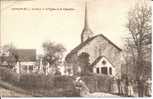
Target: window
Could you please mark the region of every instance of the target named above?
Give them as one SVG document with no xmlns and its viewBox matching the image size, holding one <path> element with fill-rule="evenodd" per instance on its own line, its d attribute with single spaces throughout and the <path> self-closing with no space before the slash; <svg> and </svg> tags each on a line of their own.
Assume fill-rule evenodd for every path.
<svg viewBox="0 0 153 99">
<path fill-rule="evenodd" d="M 28 69 L 26 65 L 23 65 L 23 71 L 27 71 L 27 69 Z"/>
<path fill-rule="evenodd" d="M 29 70 L 33 70 L 33 66 L 31 65 L 29 65 Z"/>
<path fill-rule="evenodd" d="M 68 67 L 67 71 L 70 76 L 71 73 L 71 69 L 69 68 Z"/>
<path fill-rule="evenodd" d="M 113 68 L 109 67 L 109 74 L 112 75 L 112 69 Z"/>
<path fill-rule="evenodd" d="M 96 68 L 96 71 L 99 75 L 99 68 Z"/>
<path fill-rule="evenodd" d="M 103 59 L 102 64 L 105 65 L 106 63 L 105 59 L 104 61 Z"/>
<path fill-rule="evenodd" d="M 102 67 L 101 70 L 102 74 L 106 74 L 107 76 L 107 67 Z"/>
</svg>

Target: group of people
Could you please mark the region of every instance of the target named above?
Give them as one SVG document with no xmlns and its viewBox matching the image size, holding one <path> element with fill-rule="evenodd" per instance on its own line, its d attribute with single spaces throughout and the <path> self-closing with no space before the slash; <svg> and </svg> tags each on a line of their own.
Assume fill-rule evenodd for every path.
<svg viewBox="0 0 153 99">
<path fill-rule="evenodd" d="M 145 80 L 141 78 L 138 82 L 138 94 L 140 97 L 149 96 L 150 97 L 152 92 L 151 87 L 152 89 L 151 85 L 152 87 L 152 83 L 150 78 L 149 78 L 146 80 Z"/>
<path fill-rule="evenodd" d="M 142 97 L 147 96 L 151 96 L 151 81 L 149 77 L 147 80 L 139 80 L 137 81 L 125 79 L 117 79 L 113 78 L 113 80 L 111 84 L 111 90 L 110 90 L 112 94 L 115 94 L 123 96 L 130 96 L 128 97 L 133 96 L 137 96 Z"/>
<path fill-rule="evenodd" d="M 129 97 L 133 96 L 137 96 L 142 97 L 146 96 L 150 97 L 151 95 L 151 79 L 149 78 L 146 80 L 138 80 L 138 81 L 123 79 L 117 79 L 113 78 L 113 81 L 112 81 L 110 89 L 112 89 L 109 91 L 113 94 L 123 96 Z M 83 80 L 82 81 L 80 77 L 77 77 L 74 82 L 75 86 L 75 87 L 77 90 L 78 95 L 81 96 L 92 96 L 92 92 L 91 94 L 89 89 Z"/>
</svg>

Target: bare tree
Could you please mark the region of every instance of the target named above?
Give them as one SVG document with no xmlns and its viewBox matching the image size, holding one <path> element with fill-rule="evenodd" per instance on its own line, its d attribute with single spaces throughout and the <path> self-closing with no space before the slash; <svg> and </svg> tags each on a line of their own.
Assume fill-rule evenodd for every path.
<svg viewBox="0 0 153 99">
<path fill-rule="evenodd" d="M 136 52 L 135 48 L 132 47 L 134 46 L 129 43 L 132 43 L 128 40 L 130 39 L 126 39 L 126 43 L 123 50 L 122 56 L 124 60 L 122 61 L 124 61 L 124 65 L 122 66 L 124 66 L 124 70 L 122 71 L 123 75 L 122 75 L 125 79 L 125 75 L 127 79 L 135 79 L 135 76 L 132 75 L 136 75 L 136 64 L 137 66 L 136 61 L 137 63 L 136 59 L 137 61 Z"/>
<path fill-rule="evenodd" d="M 129 42 L 127 42 L 131 50 L 132 50 L 131 53 L 133 56 L 134 61 L 136 61 L 136 77 L 138 80 L 141 75 L 142 77 L 142 73 L 145 67 L 144 66 L 144 60 L 146 59 L 144 59 L 147 53 L 146 53 L 148 48 L 152 48 L 151 47 L 147 47 L 151 45 L 151 32 L 152 34 L 151 25 L 151 8 L 150 1 L 144 1 L 146 2 L 136 4 L 134 7 L 135 8 L 130 9 L 129 13 L 128 14 L 128 21 L 127 25 L 126 25 L 129 31 L 130 37 L 129 35 L 128 41 Z"/>
</svg>

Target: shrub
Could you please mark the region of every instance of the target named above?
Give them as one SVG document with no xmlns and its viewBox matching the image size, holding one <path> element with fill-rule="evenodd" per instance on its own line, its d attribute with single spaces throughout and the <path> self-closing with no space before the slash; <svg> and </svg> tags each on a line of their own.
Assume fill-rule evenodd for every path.
<svg viewBox="0 0 153 99">
<path fill-rule="evenodd" d="M 95 75 L 86 76 L 82 76 L 82 80 L 85 81 L 86 85 L 87 85 L 91 92 L 98 92 L 96 91 L 104 92 L 108 92 L 110 88 L 111 84 L 111 77 L 106 75 L 101 75 L 93 74 Z"/>
<path fill-rule="evenodd" d="M 57 88 L 68 88 L 68 87 L 73 85 L 73 79 L 68 76 L 54 76 L 54 86 Z"/>
<path fill-rule="evenodd" d="M 20 79 L 20 83 L 21 87 L 27 88 L 30 89 L 52 89 L 54 87 L 53 84 L 53 77 L 51 76 L 47 76 L 43 74 L 37 74 L 31 73 L 33 74 L 27 74 L 21 75 Z"/>
<path fill-rule="evenodd" d="M 48 75 L 48 76 L 37 74 L 27 74 L 29 75 L 25 74 L 27 75 L 22 75 L 20 81 L 21 87 L 23 87 L 27 89 L 31 89 L 35 91 L 36 92 L 40 92 L 41 89 L 41 94 L 45 95 L 46 96 L 75 96 L 75 90 L 73 82 L 73 79 L 71 77 L 67 76 L 58 76 Z"/>
<path fill-rule="evenodd" d="M 32 90 L 34 92 L 39 92 L 43 95 L 48 96 L 78 96 L 74 86 L 73 81 L 76 77 L 65 76 L 55 75 L 57 76 L 51 75 L 47 75 L 47 76 L 43 74 L 33 74 L 35 73 L 30 74 L 26 74 L 18 75 L 17 73 L 13 72 L 10 70 L 6 68 L 1 68 L 0 66 L 0 75 L 1 79 L 16 85 L 28 90 Z M 86 84 L 90 90 L 91 92 L 95 92 L 99 91 L 104 92 L 108 92 L 110 88 L 111 81 L 111 77 L 104 75 L 99 75 L 93 74 L 91 75 L 81 76 L 82 79 Z"/>
<path fill-rule="evenodd" d="M 4 67 L 0 67 L 0 75 L 2 80 L 9 82 L 13 84 L 17 84 L 19 81 L 19 77 L 19 76 L 21 76 L 16 73 L 12 71 L 11 70 Z"/>
<path fill-rule="evenodd" d="M 98 90 L 104 92 L 109 92 L 110 90 L 112 78 L 106 75 L 98 75 L 97 77 L 98 81 L 97 82 Z"/>
</svg>

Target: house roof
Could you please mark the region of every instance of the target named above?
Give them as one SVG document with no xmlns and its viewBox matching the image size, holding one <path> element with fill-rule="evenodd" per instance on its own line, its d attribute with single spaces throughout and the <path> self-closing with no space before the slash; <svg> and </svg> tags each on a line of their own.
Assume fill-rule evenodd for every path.
<svg viewBox="0 0 153 99">
<path fill-rule="evenodd" d="M 100 56 L 96 59 L 95 60 L 91 65 L 91 66 L 95 66 L 103 57 L 104 56 Z"/>
<path fill-rule="evenodd" d="M 95 60 L 91 65 L 92 67 L 96 65 L 103 57 L 106 58 L 109 63 L 113 66 L 113 64 L 104 56 L 100 56 L 96 59 Z"/>
<path fill-rule="evenodd" d="M 106 37 L 102 34 L 98 34 L 100 35 L 97 35 L 93 37 L 86 40 L 85 42 L 81 43 L 76 47 L 69 53 L 68 54 L 65 59 L 67 62 L 71 57 L 72 55 L 76 53 L 82 48 L 92 41 L 93 40 L 98 37 L 103 37 L 104 38 L 116 48 L 120 51 L 122 51 L 122 49 L 120 48 L 111 41 Z"/>
<path fill-rule="evenodd" d="M 25 62 L 32 61 L 36 61 L 36 50 L 34 49 L 17 49 L 16 48 L 15 53 L 18 57 L 19 61 Z"/>
</svg>

